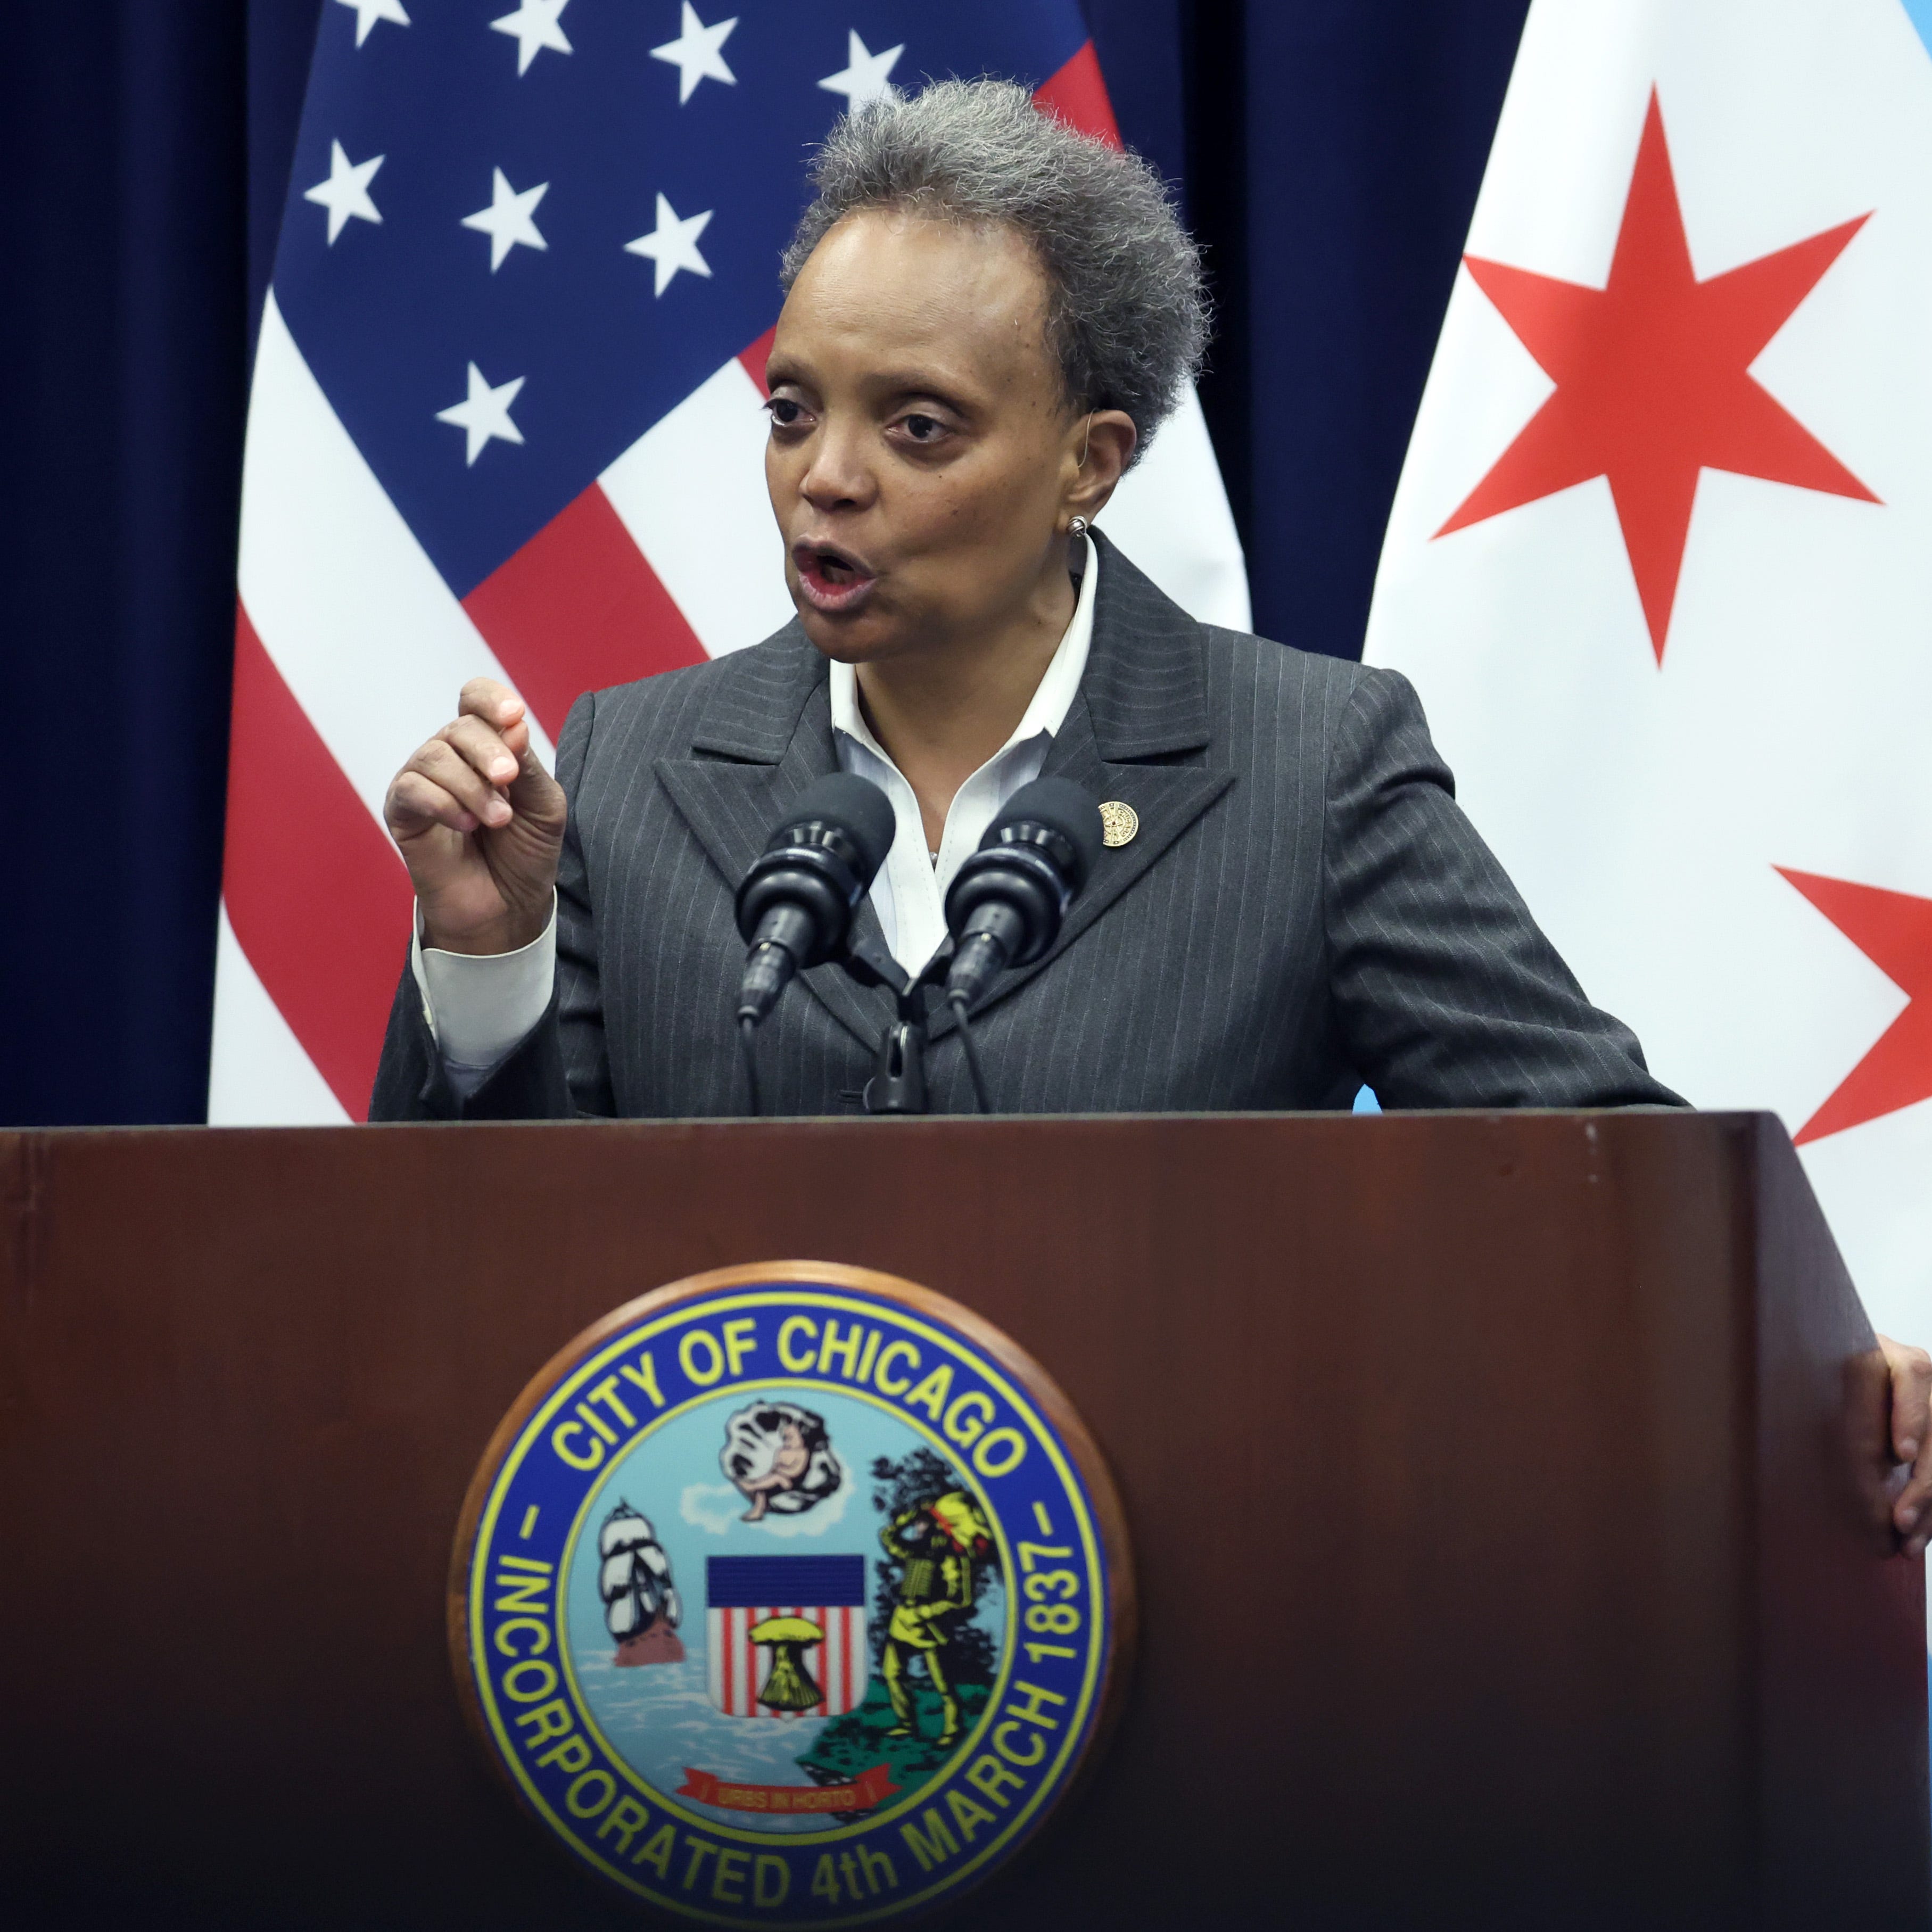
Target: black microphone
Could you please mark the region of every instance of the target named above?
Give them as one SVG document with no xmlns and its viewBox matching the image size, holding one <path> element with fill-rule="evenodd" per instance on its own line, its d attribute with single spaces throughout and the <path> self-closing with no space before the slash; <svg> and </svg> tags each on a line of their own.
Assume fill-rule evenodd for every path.
<svg viewBox="0 0 1932 1932">
<path fill-rule="evenodd" d="M 944 989 L 949 1001 L 976 1001 L 1004 970 L 1033 963 L 1055 943 L 1065 912 L 1084 884 L 1102 848 L 1103 829 L 1097 804 L 1082 788 L 1065 779 L 1046 777 L 1018 789 L 987 831 L 979 848 L 960 868 L 946 894 L 946 913 L 956 949 Z"/>
<path fill-rule="evenodd" d="M 837 956 L 844 945 L 851 919 L 892 843 L 896 825 L 893 808 L 881 788 L 856 775 L 839 773 L 813 783 L 773 828 L 764 852 L 748 872 L 736 895 L 736 925 L 749 947 L 736 1010 L 740 1022 L 762 1022 L 794 974 Z"/>
</svg>

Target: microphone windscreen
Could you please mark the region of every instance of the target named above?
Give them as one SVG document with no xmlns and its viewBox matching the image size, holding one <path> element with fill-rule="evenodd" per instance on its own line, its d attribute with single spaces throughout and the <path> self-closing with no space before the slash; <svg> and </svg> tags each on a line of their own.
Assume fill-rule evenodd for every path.
<svg viewBox="0 0 1932 1932">
<path fill-rule="evenodd" d="M 777 842 L 789 829 L 813 820 L 840 828 L 859 852 L 862 884 L 868 887 L 893 842 L 896 818 L 891 802 L 880 787 L 857 775 L 841 772 L 825 776 L 811 784 L 774 826 L 772 839 Z"/>
<path fill-rule="evenodd" d="M 1078 854 L 1078 875 L 1069 882 L 1076 892 L 1083 887 L 1102 849 L 1103 826 L 1097 802 L 1080 786 L 1066 778 L 1046 776 L 1020 788 L 1000 811 L 981 842 L 982 850 L 998 844 L 1004 828 L 1024 822 L 1039 824 L 1063 836 Z"/>
</svg>

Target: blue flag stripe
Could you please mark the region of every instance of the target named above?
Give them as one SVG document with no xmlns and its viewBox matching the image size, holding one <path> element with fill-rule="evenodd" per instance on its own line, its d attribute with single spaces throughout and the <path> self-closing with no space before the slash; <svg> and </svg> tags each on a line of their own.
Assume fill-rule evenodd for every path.
<svg viewBox="0 0 1932 1932">
<path fill-rule="evenodd" d="M 790 1556 L 710 1557 L 706 1559 L 706 1608 L 733 1608 L 777 1604 L 809 1604 L 815 1606 L 862 1606 L 866 1601 L 864 1556 L 843 1554 Z"/>
</svg>

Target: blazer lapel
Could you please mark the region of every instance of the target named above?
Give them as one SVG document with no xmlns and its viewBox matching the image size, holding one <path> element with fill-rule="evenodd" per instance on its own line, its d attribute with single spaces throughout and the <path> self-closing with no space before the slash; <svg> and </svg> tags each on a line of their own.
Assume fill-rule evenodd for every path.
<svg viewBox="0 0 1932 1932">
<path fill-rule="evenodd" d="M 734 890 L 764 848 L 775 820 L 810 784 L 839 770 L 830 724 L 828 688 L 822 658 L 794 625 L 773 641 L 785 647 L 742 654 L 698 721 L 691 759 L 659 758 L 653 766 L 658 779 L 706 855 Z M 891 998 L 882 990 L 862 988 L 838 965 L 828 964 L 800 975 L 802 983 L 868 1048 L 874 1046 L 894 1012 Z M 868 895 L 862 902 L 854 923 L 859 933 L 879 938 L 882 933 Z"/>
<path fill-rule="evenodd" d="M 1155 865 L 1189 828 L 1234 782 L 1233 772 L 1194 766 L 1113 763 L 1100 758 L 1087 706 L 1078 699 L 1046 761 L 1042 775 L 1067 777 L 1101 801 L 1118 801 L 1131 806 L 1140 822 L 1136 836 L 1125 846 L 1102 849 L 1093 874 L 1070 910 L 1054 946 L 1032 965 L 1004 974 L 973 1012 L 983 1012 L 1048 968 Z M 937 1038 L 957 1024 L 950 1008 L 940 1007 L 933 1016 L 930 1031 Z"/>
<path fill-rule="evenodd" d="M 1034 965 L 1004 975 L 975 1012 L 986 1010 L 1048 968 L 1167 853 L 1174 844 L 1234 783 L 1234 772 L 1214 765 L 1207 704 L 1204 629 L 1136 568 L 1098 530 L 1089 538 L 1103 555 L 1091 650 L 1079 694 L 1045 760 L 1042 775 L 1066 777 L 1101 800 L 1128 804 L 1140 820 L 1136 836 L 1125 846 L 1103 849 L 1093 875 L 1069 914 L 1055 944 Z M 950 1010 L 940 1009 L 931 1024 L 935 1037 L 956 1024 Z"/>
<path fill-rule="evenodd" d="M 1234 772 L 1214 764 L 1206 698 L 1205 632 L 1096 530 L 1089 538 L 1103 556 L 1092 646 L 1080 691 L 1046 759 L 1043 772 L 1077 782 L 1098 800 L 1128 804 L 1140 820 L 1136 836 L 1125 846 L 1106 849 L 1052 949 L 1031 966 L 1004 976 L 976 1010 L 985 1010 L 1048 968 L 1149 871 L 1234 782 Z M 766 645 L 734 659 L 694 732 L 692 758 L 658 760 L 655 770 L 676 806 L 722 875 L 734 889 L 763 848 L 773 820 L 812 782 L 838 770 L 824 664 L 795 622 Z M 836 964 L 800 976 L 808 991 L 867 1048 L 874 1047 L 895 1012 L 884 989 L 861 988 Z M 881 931 L 868 895 L 856 914 L 856 930 L 877 939 Z M 932 1015 L 931 1034 L 941 1037 L 956 1022 L 944 1006 Z"/>
</svg>

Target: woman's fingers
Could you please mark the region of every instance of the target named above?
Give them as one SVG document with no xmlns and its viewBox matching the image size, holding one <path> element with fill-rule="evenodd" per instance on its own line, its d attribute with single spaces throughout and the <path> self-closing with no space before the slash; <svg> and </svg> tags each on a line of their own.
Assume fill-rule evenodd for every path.
<svg viewBox="0 0 1932 1932">
<path fill-rule="evenodd" d="M 472 826 L 496 826 L 508 824 L 512 809 L 500 789 L 481 773 L 474 758 L 440 736 L 421 748 L 405 770 L 418 774 L 449 794 L 472 818 Z"/>
<path fill-rule="evenodd" d="M 472 680 L 462 692 L 458 716 L 413 754 L 390 786 L 385 804 L 386 820 L 404 857 L 415 886 L 425 945 L 470 952 L 509 952 L 536 938 L 548 920 L 567 808 L 562 790 L 535 756 L 526 707 L 514 692 L 491 680 Z M 472 840 L 478 832 L 508 836 Z"/>
<path fill-rule="evenodd" d="M 506 787 L 515 780 L 521 768 L 519 756 L 490 725 L 478 717 L 460 716 L 437 734 L 438 740 L 456 750 L 480 776 L 498 788 Z"/>
<path fill-rule="evenodd" d="M 1892 1452 L 1898 1462 L 1912 1465 L 1912 1475 L 1894 1502 L 1894 1521 L 1910 1556 L 1922 1556 L 1932 1533 L 1932 1357 L 1924 1349 L 1902 1344 L 1881 1335 L 1878 1340 L 1890 1373 L 1892 1386 L 1891 1426 Z"/>
<path fill-rule="evenodd" d="M 507 687 L 493 680 L 476 678 L 463 687 L 459 716 L 438 736 L 458 751 L 486 781 L 508 795 L 516 810 L 544 830 L 560 830 L 566 809 L 562 791 L 534 753 L 526 710 L 522 700 Z M 478 812 L 485 826 L 508 824 L 508 814 L 499 817 Z"/>
<path fill-rule="evenodd" d="M 527 728 L 519 724 L 508 736 L 512 745 L 520 737 L 518 776 L 509 788 L 509 796 L 518 812 L 536 829 L 560 839 L 567 812 L 566 800 L 560 785 L 544 768 L 529 743 Z"/>
<path fill-rule="evenodd" d="M 494 680 L 479 677 L 470 680 L 463 686 L 459 699 L 459 714 L 464 717 L 475 717 L 499 733 L 522 721 L 526 716 L 524 702 L 510 688 Z"/>
<path fill-rule="evenodd" d="M 460 833 L 475 831 L 478 822 L 475 814 L 448 790 L 413 767 L 405 769 L 392 784 L 386 802 L 386 817 L 392 836 L 400 843 L 417 838 L 432 826 L 441 825 Z"/>
</svg>

